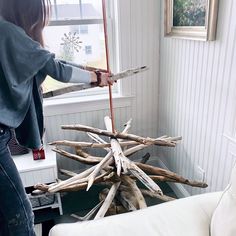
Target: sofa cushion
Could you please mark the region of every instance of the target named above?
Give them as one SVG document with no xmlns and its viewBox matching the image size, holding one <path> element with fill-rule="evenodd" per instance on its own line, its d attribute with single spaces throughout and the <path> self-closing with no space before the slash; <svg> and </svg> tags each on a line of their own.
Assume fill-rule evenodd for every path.
<svg viewBox="0 0 236 236">
<path fill-rule="evenodd" d="M 219 201 L 218 205 L 214 211 L 211 223 L 211 236 L 235 236 L 236 234 L 236 164 L 234 168 L 231 175 L 231 179 L 229 184 L 222 195 L 222 196 Z"/>
<path fill-rule="evenodd" d="M 122 214 L 114 216 L 106 217 L 102 219 L 79 223 L 61 224 L 54 226 L 50 232 L 50 236 L 73 236 L 78 235 L 95 236 L 131 236 L 129 235 L 142 236 L 146 235 L 149 236 L 209 236 L 209 227 L 212 215 L 213 212 L 222 193 L 211 193 L 209 194 L 204 194 L 157 205 L 155 206 L 129 213 Z"/>
</svg>

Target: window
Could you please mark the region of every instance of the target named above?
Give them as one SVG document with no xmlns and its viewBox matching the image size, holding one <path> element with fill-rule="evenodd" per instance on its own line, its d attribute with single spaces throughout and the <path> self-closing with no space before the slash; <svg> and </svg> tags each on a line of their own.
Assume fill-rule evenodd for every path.
<svg viewBox="0 0 236 236">
<path fill-rule="evenodd" d="M 44 36 L 46 48 L 55 54 L 58 59 L 69 61 L 79 64 L 90 66 L 97 68 L 106 69 L 106 55 L 104 30 L 103 23 L 102 0 L 52 0 L 52 18 L 49 25 L 44 29 Z M 68 86 L 68 84 L 61 83 L 52 79 L 50 77 L 45 80 L 43 87 L 44 91 L 47 91 Z"/>
</svg>

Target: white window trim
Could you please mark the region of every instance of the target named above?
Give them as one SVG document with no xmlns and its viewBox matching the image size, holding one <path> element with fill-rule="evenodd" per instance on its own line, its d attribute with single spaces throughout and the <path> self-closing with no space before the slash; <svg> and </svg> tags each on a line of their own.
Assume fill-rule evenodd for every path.
<svg viewBox="0 0 236 236">
<path fill-rule="evenodd" d="M 49 22 L 49 26 L 58 26 L 75 25 L 84 25 L 99 24 L 103 24 L 103 19 L 68 19 L 64 20 L 52 20 Z"/>
<path fill-rule="evenodd" d="M 94 97 L 96 96 L 91 96 L 72 98 L 52 100 L 50 101 L 44 102 L 44 116 L 46 117 L 62 115 L 67 114 L 73 114 L 82 112 L 95 111 L 102 109 L 109 109 L 109 99 L 108 94 L 104 94 Z M 123 96 L 120 94 L 113 94 L 113 101 L 114 109 L 116 108 L 127 107 L 132 107 L 132 101 L 134 98 L 134 96 Z"/>
</svg>

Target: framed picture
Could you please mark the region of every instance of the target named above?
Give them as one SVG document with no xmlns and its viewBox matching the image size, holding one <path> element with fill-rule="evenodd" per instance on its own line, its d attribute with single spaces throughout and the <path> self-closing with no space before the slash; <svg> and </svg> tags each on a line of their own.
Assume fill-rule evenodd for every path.
<svg viewBox="0 0 236 236">
<path fill-rule="evenodd" d="M 215 40 L 216 34 L 216 30 L 218 7 L 218 0 L 165 0 L 165 13 L 164 30 L 165 36 L 182 38 L 186 39 L 201 40 L 207 41 L 208 40 Z"/>
</svg>

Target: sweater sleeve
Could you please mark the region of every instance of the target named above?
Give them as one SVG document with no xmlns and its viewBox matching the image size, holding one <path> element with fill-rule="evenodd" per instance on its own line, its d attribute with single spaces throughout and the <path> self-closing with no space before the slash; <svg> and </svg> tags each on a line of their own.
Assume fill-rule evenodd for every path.
<svg viewBox="0 0 236 236">
<path fill-rule="evenodd" d="M 61 82 L 68 83 L 91 83 L 91 73 L 78 67 L 73 66 L 56 59 L 52 58 L 45 64 L 41 71 L 44 75 L 48 75 L 57 80 Z"/>
</svg>

